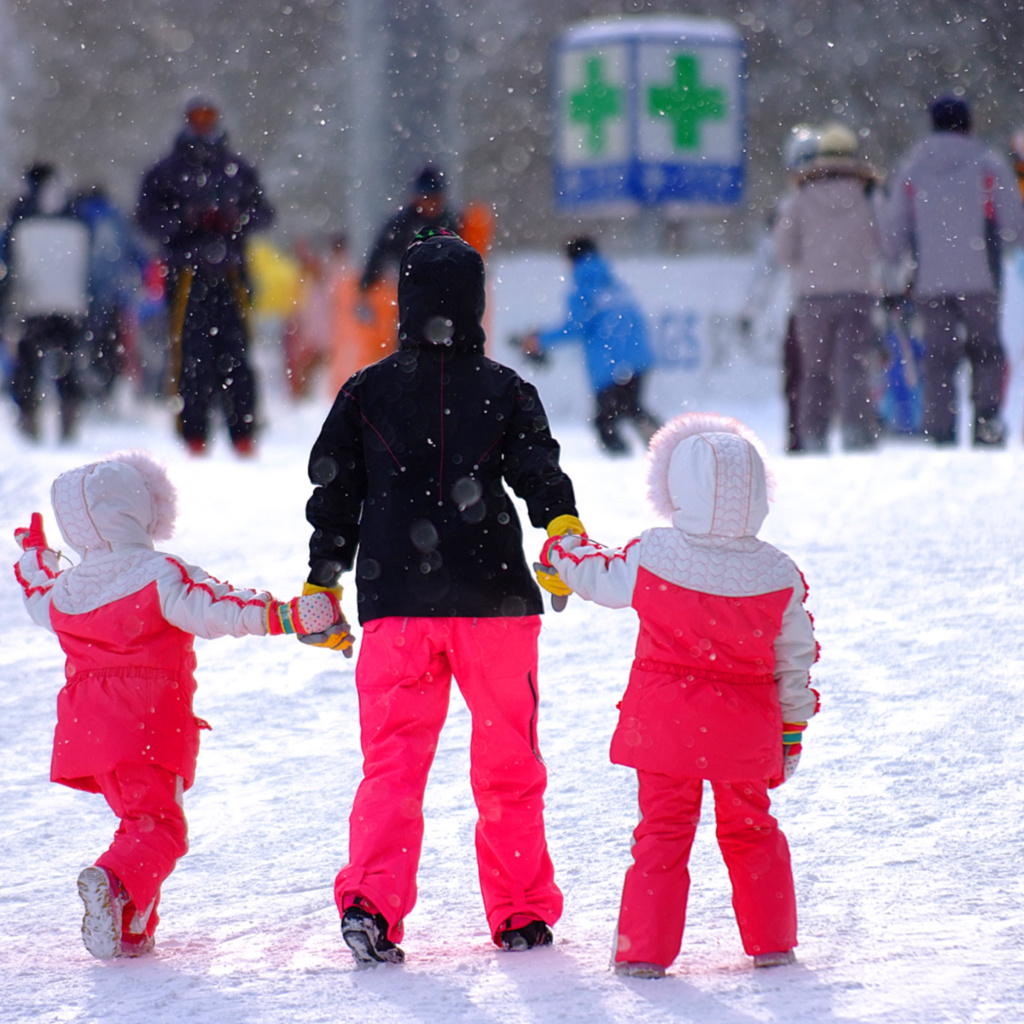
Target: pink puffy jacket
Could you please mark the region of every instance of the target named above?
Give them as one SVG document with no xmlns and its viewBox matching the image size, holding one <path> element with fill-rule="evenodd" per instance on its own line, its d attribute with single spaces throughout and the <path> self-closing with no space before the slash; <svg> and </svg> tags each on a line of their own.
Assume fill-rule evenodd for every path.
<svg viewBox="0 0 1024 1024">
<path fill-rule="evenodd" d="M 609 607 L 634 607 L 640 622 L 635 657 L 611 747 L 611 761 L 667 775 L 724 781 L 779 780 L 782 775 L 782 722 L 805 722 L 817 711 L 817 694 L 809 686 L 809 668 L 818 654 L 811 621 L 802 604 L 807 590 L 798 568 L 784 553 L 755 537 L 767 511 L 766 471 L 756 449 L 746 438 L 722 430 L 736 421 L 710 419 L 710 431 L 691 433 L 705 420 L 683 417 L 659 431 L 652 444 L 648 489 L 654 506 L 672 520 L 672 527 L 648 530 L 621 548 L 606 548 L 584 537 L 564 536 L 548 543 L 546 557 L 577 595 Z"/>
<path fill-rule="evenodd" d="M 202 722 L 193 715 L 192 702 L 195 690 L 193 638 L 266 634 L 265 610 L 273 598 L 268 593 L 237 589 L 170 555 L 154 551 L 154 540 L 169 537 L 173 525 L 175 493 L 160 465 L 135 451 L 67 472 L 56 479 L 50 496 L 64 541 L 82 557 L 79 564 L 60 572 L 56 553 L 48 548 L 29 548 L 14 567 L 30 614 L 36 622 L 56 633 L 66 656 L 66 684 L 59 694 L 51 779 L 75 788 L 98 792 L 94 776 L 126 763 L 152 763 L 180 775 L 187 789 L 193 783 Z"/>
</svg>

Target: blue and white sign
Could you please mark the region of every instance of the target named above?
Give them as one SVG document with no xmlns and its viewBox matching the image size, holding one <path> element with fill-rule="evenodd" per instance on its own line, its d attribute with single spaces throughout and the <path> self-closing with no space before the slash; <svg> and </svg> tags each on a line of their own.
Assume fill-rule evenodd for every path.
<svg viewBox="0 0 1024 1024">
<path fill-rule="evenodd" d="M 557 138 L 554 163 L 556 203 L 564 211 L 607 212 L 646 205 L 695 210 L 738 203 L 743 192 L 745 139 L 744 56 L 740 31 L 725 21 L 691 18 L 637 18 L 577 25 L 562 35 L 555 49 L 555 103 Z"/>
</svg>

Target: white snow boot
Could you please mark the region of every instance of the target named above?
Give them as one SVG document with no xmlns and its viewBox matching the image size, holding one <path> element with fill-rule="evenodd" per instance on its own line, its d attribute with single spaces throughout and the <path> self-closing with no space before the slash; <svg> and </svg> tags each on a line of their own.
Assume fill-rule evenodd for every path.
<svg viewBox="0 0 1024 1024">
<path fill-rule="evenodd" d="M 642 979 L 651 979 L 664 978 L 666 974 L 665 968 L 660 965 L 644 962 L 623 962 L 614 962 L 614 972 L 620 976 Z"/>
<path fill-rule="evenodd" d="M 101 959 L 111 959 L 121 955 L 121 941 L 123 906 L 120 886 L 104 868 L 95 865 L 84 868 L 78 877 L 78 891 L 84 905 L 84 915 L 82 925 L 82 936 L 85 947 L 95 957 Z"/>
<path fill-rule="evenodd" d="M 796 959 L 794 950 L 790 949 L 785 951 L 755 954 L 753 958 L 753 964 L 755 968 L 765 968 L 786 965 L 794 963 Z"/>
</svg>

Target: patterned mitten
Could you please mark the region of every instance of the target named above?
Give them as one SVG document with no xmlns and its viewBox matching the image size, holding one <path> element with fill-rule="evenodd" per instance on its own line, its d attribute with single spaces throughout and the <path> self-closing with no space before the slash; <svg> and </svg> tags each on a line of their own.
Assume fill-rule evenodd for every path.
<svg viewBox="0 0 1024 1024">
<path fill-rule="evenodd" d="M 806 721 L 797 723 L 783 723 L 783 777 L 780 783 L 789 780 L 796 771 L 800 760 L 802 749 L 802 736 L 807 725 Z"/>
<path fill-rule="evenodd" d="M 349 624 L 340 609 L 342 590 L 340 584 L 330 588 L 324 588 L 306 581 L 303 587 L 303 596 L 314 596 L 318 594 L 328 594 L 337 604 L 338 613 L 336 621 L 322 630 L 299 636 L 299 640 L 308 645 L 342 651 L 346 658 L 352 658 L 352 646 L 354 639 Z"/>
<path fill-rule="evenodd" d="M 266 613 L 267 627 L 269 635 L 293 634 L 306 635 L 324 633 L 342 617 L 337 597 L 329 591 L 318 591 L 295 598 L 287 602 L 275 601 L 268 604 Z"/>
</svg>

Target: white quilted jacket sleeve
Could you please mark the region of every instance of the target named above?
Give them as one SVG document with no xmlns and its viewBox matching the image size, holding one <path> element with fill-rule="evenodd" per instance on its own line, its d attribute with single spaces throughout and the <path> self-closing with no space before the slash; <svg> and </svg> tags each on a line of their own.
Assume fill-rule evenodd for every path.
<svg viewBox="0 0 1024 1024">
<path fill-rule="evenodd" d="M 774 645 L 776 658 L 775 673 L 784 722 L 806 722 L 816 713 L 817 695 L 809 686 L 809 671 L 817 658 L 817 647 L 811 619 L 803 604 L 807 591 L 802 580 L 798 578 L 783 617 L 780 631 Z"/>
<path fill-rule="evenodd" d="M 580 597 L 610 608 L 623 608 L 631 605 L 640 563 L 640 550 L 639 537 L 620 548 L 607 548 L 592 540 L 566 534 L 548 547 L 548 557 L 564 582 Z"/>
<path fill-rule="evenodd" d="M 167 556 L 157 578 L 161 610 L 166 620 L 186 632 L 209 640 L 225 636 L 266 635 L 266 608 L 275 600 L 269 593 L 236 588 L 211 576 L 203 570 Z"/>
<path fill-rule="evenodd" d="M 53 632 L 50 620 L 50 608 L 53 586 L 59 574 L 57 553 L 48 548 L 31 548 L 24 552 L 15 566 L 15 576 L 21 586 L 26 608 L 34 622 Z"/>
</svg>

